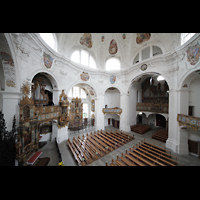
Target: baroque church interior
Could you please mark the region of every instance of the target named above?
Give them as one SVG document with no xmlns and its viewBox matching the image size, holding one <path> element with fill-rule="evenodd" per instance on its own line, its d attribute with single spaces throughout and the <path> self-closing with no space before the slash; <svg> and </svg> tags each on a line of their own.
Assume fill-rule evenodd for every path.
<svg viewBox="0 0 200 200">
<path fill-rule="evenodd" d="M 175 166 L 200 165 L 200 108 L 198 99 L 200 95 L 200 65 L 199 61 L 200 53 L 200 33 L 194 33 L 0 33 L 0 128 L 1 134 L 0 143 L 0 165 L 31 166 Z"/>
</svg>

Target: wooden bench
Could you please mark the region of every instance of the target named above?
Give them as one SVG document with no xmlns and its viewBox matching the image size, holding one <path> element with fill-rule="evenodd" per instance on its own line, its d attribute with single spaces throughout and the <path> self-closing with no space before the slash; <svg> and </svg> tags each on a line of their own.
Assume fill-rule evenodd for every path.
<svg viewBox="0 0 200 200">
<path fill-rule="evenodd" d="M 129 153 L 131 154 L 139 160 L 140 160 L 146 164 L 146 165 L 151 166 L 157 166 L 151 162 L 150 161 L 146 159 L 146 155 L 140 153 L 134 149 L 132 148 L 131 147 Z"/>
<path fill-rule="evenodd" d="M 106 131 L 106 134 L 112 137 L 119 143 L 121 143 L 121 145 L 123 145 L 127 143 L 129 141 L 127 139 L 120 137 L 118 137 L 120 136 L 115 133 L 111 131 L 110 132 Z"/>
<path fill-rule="evenodd" d="M 143 134 L 152 129 L 151 128 L 149 125 L 141 124 L 137 124 L 132 126 L 131 127 L 131 131 L 141 134 Z"/>
<path fill-rule="evenodd" d="M 132 141 L 134 139 L 134 135 L 132 136 L 131 136 L 123 131 L 122 130 L 120 131 L 116 130 L 116 134 L 117 132 L 120 136 L 121 135 L 125 137 L 130 141 Z"/>
<path fill-rule="evenodd" d="M 81 155 L 78 153 L 77 152 L 77 151 L 74 146 L 71 142 L 69 138 L 67 141 L 68 146 L 70 147 L 71 151 L 73 154 L 75 158 L 75 159 L 78 163 L 78 165 L 85 166 L 86 164 L 82 159 Z"/>
<path fill-rule="evenodd" d="M 94 151 L 97 156 L 101 156 L 105 154 L 101 154 L 103 153 L 95 146 L 83 135 L 82 138 L 83 136 L 83 141 L 86 142 L 87 145 Z"/>
<path fill-rule="evenodd" d="M 147 165 L 140 161 L 139 161 L 137 157 L 135 157 L 134 153 L 130 152 L 132 151 L 127 151 L 126 149 L 126 152 L 125 157 L 126 157 L 135 163 L 140 166 L 147 166 Z"/>
<path fill-rule="evenodd" d="M 115 150 L 116 149 L 121 146 L 120 144 L 114 141 L 108 137 L 105 135 L 107 134 L 99 133 L 100 137 L 101 136 L 107 140 L 111 143 L 115 145 L 114 148 L 115 146 Z M 118 147 L 117 148 L 117 146 L 118 146 Z"/>
<path fill-rule="evenodd" d="M 122 156 L 121 155 L 120 159 L 129 166 L 137 166 L 135 164 L 128 159 L 124 157 L 123 156 L 124 154 L 122 152 Z"/>
<path fill-rule="evenodd" d="M 167 142 L 166 141 L 168 138 L 168 131 L 163 129 L 160 129 L 158 130 L 152 134 L 152 138 L 163 142 Z"/>
<path fill-rule="evenodd" d="M 115 146 L 108 141 L 103 138 L 103 137 L 99 135 L 99 132 L 96 132 L 98 133 L 94 135 L 99 138 L 101 140 L 106 144 L 108 145 L 106 145 L 107 147 L 106 148 L 110 150 L 110 152 L 114 150 L 115 148 Z"/>
<path fill-rule="evenodd" d="M 100 132 L 105 135 L 105 136 L 109 138 L 113 141 L 120 145 L 121 147 L 123 144 L 122 140 L 120 140 L 116 138 L 107 131 L 108 132 L 102 132 L 104 131 Z"/>
<path fill-rule="evenodd" d="M 106 154 L 108 154 L 111 150 L 109 146 L 104 142 L 100 140 L 96 134 L 92 135 L 92 133 L 90 134 L 91 138 L 92 138 L 98 143 L 100 144 L 98 145 L 102 145 L 105 149 Z"/>
<path fill-rule="evenodd" d="M 103 151 L 105 153 L 104 156 L 106 153 L 106 149 L 104 148 L 100 145 L 93 139 L 87 134 L 86 136 L 92 144 L 96 146 L 101 152 L 102 155 Z"/>
</svg>

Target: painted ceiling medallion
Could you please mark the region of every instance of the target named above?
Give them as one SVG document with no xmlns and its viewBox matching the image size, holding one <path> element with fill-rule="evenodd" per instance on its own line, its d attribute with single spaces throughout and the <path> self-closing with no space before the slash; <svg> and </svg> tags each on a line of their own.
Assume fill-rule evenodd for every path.
<svg viewBox="0 0 200 200">
<path fill-rule="evenodd" d="M 137 33 L 137 36 L 136 41 L 138 45 L 139 43 L 139 45 L 146 41 L 148 41 L 151 37 L 151 33 Z"/>
<path fill-rule="evenodd" d="M 91 33 L 84 33 L 82 37 L 80 39 L 80 44 L 81 44 L 89 48 L 93 47 L 92 46 L 92 37 Z"/>
<path fill-rule="evenodd" d="M 90 77 L 88 73 L 82 72 L 82 74 L 80 74 L 80 76 L 81 80 L 86 81 L 88 81 Z"/>
<path fill-rule="evenodd" d="M 47 69 L 48 67 L 48 69 L 52 67 L 52 64 L 54 59 L 49 55 L 44 52 L 43 57 L 44 64 Z"/>
<path fill-rule="evenodd" d="M 9 54 L 5 52 L 2 52 L 0 53 L 1 59 L 5 61 L 5 64 L 8 64 L 12 66 L 13 67 L 14 66 L 14 62 L 12 58 Z"/>
<path fill-rule="evenodd" d="M 141 67 L 141 70 L 144 71 L 149 67 L 145 64 L 144 63 Z"/>
<path fill-rule="evenodd" d="M 118 50 L 117 44 L 115 40 L 113 40 L 115 39 L 111 40 L 109 48 L 109 53 L 112 54 L 116 54 Z"/>
<path fill-rule="evenodd" d="M 126 34 L 123 34 L 122 37 L 124 39 L 126 39 Z"/>
<path fill-rule="evenodd" d="M 195 65 L 199 60 L 200 54 L 200 44 L 196 44 L 196 45 L 189 47 L 187 51 L 187 57 L 188 63 L 189 61 L 191 65 Z"/>
<path fill-rule="evenodd" d="M 115 75 L 111 75 L 109 81 L 110 79 L 110 83 L 113 84 L 116 82 L 116 76 Z"/>
<path fill-rule="evenodd" d="M 105 38 L 103 35 L 101 38 L 102 43 L 103 41 L 104 43 Z"/>
</svg>

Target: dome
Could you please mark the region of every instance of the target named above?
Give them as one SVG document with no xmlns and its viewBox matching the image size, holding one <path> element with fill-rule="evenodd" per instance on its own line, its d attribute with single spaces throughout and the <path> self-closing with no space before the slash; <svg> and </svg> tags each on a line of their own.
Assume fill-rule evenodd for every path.
<svg viewBox="0 0 200 200">
<path fill-rule="evenodd" d="M 118 58 L 120 60 L 122 69 L 133 64 L 133 61 L 136 55 L 145 48 L 148 47 L 150 48 L 150 54 L 154 46 L 160 48 L 162 53 L 164 54 L 173 50 L 177 47 L 181 45 L 181 33 L 55 33 L 57 40 L 57 52 L 66 57 L 70 58 L 73 52 L 78 49 L 83 49 L 87 51 L 92 55 L 95 60 L 97 64 L 97 68 L 105 69 L 105 64 L 108 59 L 112 57 Z"/>
</svg>

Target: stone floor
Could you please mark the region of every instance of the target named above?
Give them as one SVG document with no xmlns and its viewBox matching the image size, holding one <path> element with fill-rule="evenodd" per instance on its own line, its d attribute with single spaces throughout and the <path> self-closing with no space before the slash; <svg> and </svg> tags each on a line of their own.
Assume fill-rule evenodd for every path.
<svg viewBox="0 0 200 200">
<path fill-rule="evenodd" d="M 120 157 L 122 152 L 123 153 L 124 153 L 126 148 L 127 150 L 131 147 L 136 144 L 137 144 L 145 138 L 160 145 L 164 147 L 166 143 L 151 138 L 152 134 L 155 130 L 152 130 L 142 135 L 134 132 L 129 132 L 128 134 L 132 135 L 133 134 L 135 138 L 134 140 L 126 144 L 106 155 L 86 166 L 105 166 L 107 161 L 109 165 L 112 161 L 112 159 L 116 160 L 117 158 L 117 153 Z M 41 156 L 42 157 L 50 157 L 50 161 L 48 165 L 49 166 L 57 166 L 59 161 L 57 150 L 55 144 L 55 142 L 52 142 L 48 141 L 47 145 L 46 145 L 40 149 L 44 152 Z M 68 146 L 66 141 L 64 141 L 59 144 L 58 145 L 61 153 L 63 164 L 66 166 L 78 166 L 78 165 L 69 147 Z M 177 157 L 177 161 L 185 165 L 186 166 L 200 166 L 200 159 L 199 159 L 195 156 L 188 154 L 190 155 L 181 155 L 177 154 L 170 150 L 172 155 L 173 155 Z M 73 137 L 77 137 L 87 133 L 88 132 L 89 133 L 92 131 L 83 130 L 83 131 L 72 134 L 69 135 L 69 139 L 72 139 Z M 117 129 L 111 126 L 108 126 L 104 129 L 109 129 L 107 130 L 113 129 Z"/>
</svg>

